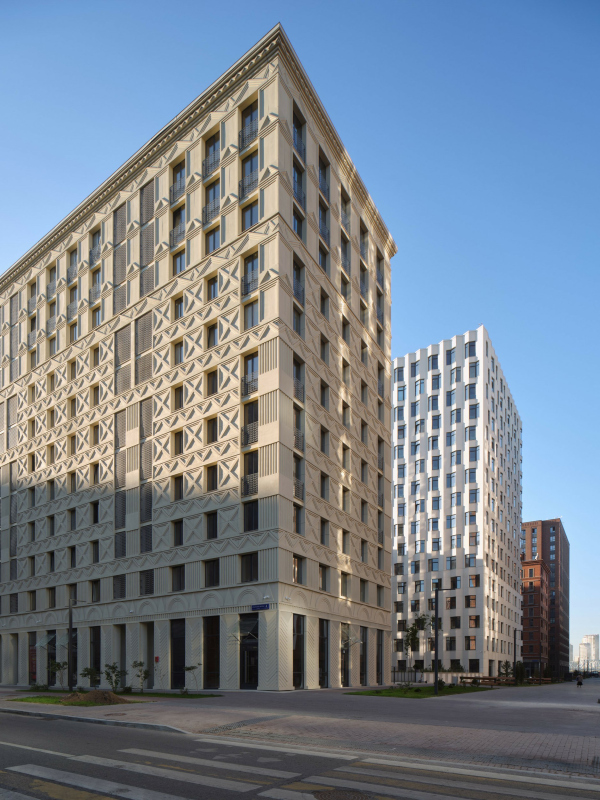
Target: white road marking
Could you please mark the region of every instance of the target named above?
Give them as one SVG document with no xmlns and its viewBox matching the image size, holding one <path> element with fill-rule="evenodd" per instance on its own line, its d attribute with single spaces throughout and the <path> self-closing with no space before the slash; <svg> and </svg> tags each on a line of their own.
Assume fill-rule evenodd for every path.
<svg viewBox="0 0 600 800">
<path fill-rule="evenodd" d="M 31 795 L 24 795 L 4 788 L 0 789 L 2 800 L 35 800 Z"/>
<path fill-rule="evenodd" d="M 131 748 L 121 750 L 120 752 L 158 759 L 170 760 L 193 765 L 217 768 L 232 771 L 250 773 L 270 777 L 286 779 L 298 777 L 301 773 L 284 771 L 252 766 L 247 766 L 236 763 L 225 763 L 218 761 L 162 752 Z"/>
<path fill-rule="evenodd" d="M 259 793 L 259 796 L 270 798 L 273 800 L 315 800 L 314 795 L 309 793 L 304 793 L 296 791 L 292 791 L 283 789 L 273 789 Z"/>
<path fill-rule="evenodd" d="M 70 757 L 69 754 L 49 750 L 45 749 L 28 746 L 17 744 L 10 742 L 0 741 L 0 746 L 14 747 L 15 748 L 47 754 L 63 757 Z"/>
<path fill-rule="evenodd" d="M 24 765 L 7 768 L 12 771 L 39 778 L 54 781 L 83 789 L 125 798 L 129 800 L 187 800 L 169 793 L 167 794 L 150 790 L 95 778 L 85 775 L 47 768 L 36 765 Z M 6 795 L 2 789 L 1 800 L 13 800 L 10 795 Z M 15 795 L 14 800 L 19 800 L 23 795 Z M 26 800 L 33 800 L 33 798 L 26 798 Z"/>
<path fill-rule="evenodd" d="M 271 752 L 279 752 L 289 755 L 305 755 L 319 757 L 332 758 L 340 760 L 356 761 L 364 759 L 364 754 L 360 753 L 349 755 L 337 753 L 329 751 L 317 751 L 296 746 L 276 746 L 270 743 L 243 742 L 228 740 L 224 738 L 205 737 L 194 740 L 199 743 L 205 742 L 235 747 L 242 746 L 247 749 L 254 749 L 267 750 Z"/>
</svg>

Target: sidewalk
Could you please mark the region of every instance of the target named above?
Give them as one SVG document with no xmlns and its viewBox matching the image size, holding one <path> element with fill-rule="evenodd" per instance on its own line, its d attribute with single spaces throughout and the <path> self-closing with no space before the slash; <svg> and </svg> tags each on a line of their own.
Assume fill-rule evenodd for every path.
<svg viewBox="0 0 600 800">
<path fill-rule="evenodd" d="M 36 705 L 10 702 L 5 692 L 0 693 L 0 711 L 10 710 L 119 723 L 144 723 L 170 727 L 193 734 L 233 737 L 239 740 L 285 744 L 463 762 L 474 764 L 576 774 L 600 777 L 600 738 L 596 738 L 600 723 L 600 681 L 588 681 L 580 691 L 569 684 L 532 688 L 500 689 L 488 693 L 416 700 L 355 696 L 336 690 L 283 693 L 225 693 L 220 697 L 197 700 L 164 698 L 128 705 L 87 708 Z M 25 696 L 19 692 L 11 692 L 12 696 Z"/>
</svg>

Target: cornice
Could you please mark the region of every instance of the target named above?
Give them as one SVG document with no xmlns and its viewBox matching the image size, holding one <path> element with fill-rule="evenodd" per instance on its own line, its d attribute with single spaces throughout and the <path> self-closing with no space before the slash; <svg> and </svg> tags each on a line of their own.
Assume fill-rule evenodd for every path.
<svg viewBox="0 0 600 800">
<path fill-rule="evenodd" d="M 282 57 L 320 126 L 322 133 L 352 179 L 353 192 L 361 204 L 369 213 L 372 222 L 378 229 L 380 238 L 390 258 L 397 252 L 397 247 L 352 162 L 333 124 L 281 25 L 278 23 L 240 59 L 146 143 L 104 182 L 19 259 L 0 278 L 0 294 L 22 277 L 24 272 L 46 256 L 51 248 L 75 231 L 76 227 L 92 214 L 100 212 L 109 200 L 150 166 L 150 162 L 160 156 L 199 122 L 200 117 L 210 112 L 228 94 L 235 92 L 241 83 L 249 79 L 270 59 L 277 53 Z"/>
</svg>

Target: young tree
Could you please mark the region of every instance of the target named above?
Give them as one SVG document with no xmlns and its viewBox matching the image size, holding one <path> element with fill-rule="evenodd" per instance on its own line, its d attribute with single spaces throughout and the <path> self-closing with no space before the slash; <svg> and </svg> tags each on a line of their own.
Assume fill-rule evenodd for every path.
<svg viewBox="0 0 600 800">
<path fill-rule="evenodd" d="M 49 667 L 50 672 L 56 676 L 62 690 L 64 691 L 64 683 L 68 666 L 68 662 L 66 661 L 56 662 L 58 661 L 51 661 Z"/>
<path fill-rule="evenodd" d="M 415 651 L 419 651 L 419 631 L 427 629 L 431 624 L 431 620 L 429 616 L 424 614 L 417 616 L 411 625 L 406 629 L 404 641 L 404 647 L 405 653 L 412 662 L 411 654 Z"/>
<path fill-rule="evenodd" d="M 194 679 L 195 686 L 198 693 L 199 689 L 198 682 L 196 671 L 202 665 L 200 663 L 196 665 L 185 666 L 184 669 L 186 673 L 191 673 Z"/>
<path fill-rule="evenodd" d="M 525 682 L 526 674 L 524 664 L 520 661 L 516 661 L 515 677 L 515 681 L 517 684 L 521 684 Z"/>
<path fill-rule="evenodd" d="M 511 661 L 506 660 L 502 663 L 501 668 L 501 674 L 505 677 L 509 678 L 508 677 L 512 675 L 512 666 L 510 662 Z"/>
<path fill-rule="evenodd" d="M 140 685 L 140 693 L 143 693 L 144 689 L 144 682 L 148 679 L 150 674 L 150 670 L 145 667 L 144 661 L 134 661 L 132 664 L 132 668 L 137 671 L 134 673 L 138 680 Z"/>
<path fill-rule="evenodd" d="M 80 676 L 84 678 L 88 678 L 91 687 L 98 685 L 100 681 L 100 675 L 98 671 L 93 667 L 86 667 L 81 671 Z"/>
<path fill-rule="evenodd" d="M 111 688 L 112 691 L 116 693 L 122 680 L 128 673 L 128 671 L 119 668 L 118 664 L 115 662 L 112 664 L 105 664 L 104 674 L 107 682 Z"/>
</svg>

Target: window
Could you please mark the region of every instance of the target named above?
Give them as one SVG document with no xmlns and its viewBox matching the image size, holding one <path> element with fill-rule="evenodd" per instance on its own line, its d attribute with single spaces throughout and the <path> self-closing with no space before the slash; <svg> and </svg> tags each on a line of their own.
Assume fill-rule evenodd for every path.
<svg viewBox="0 0 600 800">
<path fill-rule="evenodd" d="M 476 356 L 476 343 L 474 342 L 469 342 L 465 344 L 465 358 L 472 357 Z"/>
<path fill-rule="evenodd" d="M 100 592 L 101 584 L 99 578 L 90 582 L 91 594 L 91 602 L 94 603 L 100 602 L 101 597 Z"/>
<path fill-rule="evenodd" d="M 173 432 L 173 455 L 181 455 L 184 451 L 184 435 L 182 430 Z"/>
<path fill-rule="evenodd" d="M 302 239 L 303 235 L 303 219 L 301 215 L 294 209 L 293 216 L 293 228 L 294 232 L 298 237 Z"/>
<path fill-rule="evenodd" d="M 303 584 L 304 582 L 305 559 L 302 557 L 297 555 L 293 555 L 292 566 L 292 581 L 297 584 Z"/>
<path fill-rule="evenodd" d="M 206 492 L 215 491 L 218 489 L 218 470 L 217 465 L 211 465 L 206 468 Z"/>
<path fill-rule="evenodd" d="M 320 540 L 321 544 L 325 546 L 329 546 L 329 521 L 324 518 L 320 518 Z"/>
<path fill-rule="evenodd" d="M 218 587 L 220 584 L 219 563 L 219 559 L 212 559 L 204 562 L 205 585 L 207 588 L 214 587 Z"/>
<path fill-rule="evenodd" d="M 319 564 L 319 589 L 322 591 L 329 591 L 329 567 L 325 565 Z"/>
<path fill-rule="evenodd" d="M 325 428 L 321 426 L 320 437 L 320 448 L 321 452 L 327 455 L 329 454 L 329 431 Z"/>
<path fill-rule="evenodd" d="M 344 529 L 342 532 L 342 553 L 349 555 L 350 553 L 350 533 Z"/>
<path fill-rule="evenodd" d="M 476 606 L 476 596 L 474 595 L 468 595 L 466 596 L 465 597 L 465 608 L 475 608 Z"/>
<path fill-rule="evenodd" d="M 465 636 L 465 650 L 476 650 L 476 637 L 474 636 Z"/>
<path fill-rule="evenodd" d="M 154 569 L 149 569 L 145 570 L 139 572 L 140 586 L 140 595 L 154 595 Z"/>
<path fill-rule="evenodd" d="M 240 557 L 241 563 L 241 581 L 242 583 L 258 581 L 258 553 L 252 553 L 248 554 L 244 554 Z"/>
<path fill-rule="evenodd" d="M 174 365 L 178 365 L 183 363 L 184 357 L 184 346 L 182 341 L 173 344 L 173 361 Z"/>
<path fill-rule="evenodd" d="M 349 594 L 349 577 L 348 573 L 341 572 L 340 589 L 340 593 L 341 597 L 348 598 Z"/>
<path fill-rule="evenodd" d="M 243 506 L 244 512 L 244 532 L 249 532 L 254 530 L 258 530 L 259 525 L 258 512 L 258 500 L 247 502 Z"/>
<path fill-rule="evenodd" d="M 183 545 L 183 520 L 179 519 L 172 522 L 173 538 L 173 546 L 178 547 Z"/>
<path fill-rule="evenodd" d="M 178 501 L 183 499 L 184 492 L 184 488 L 183 475 L 173 476 L 172 483 L 172 491 L 173 501 Z"/>
<path fill-rule="evenodd" d="M 185 565 L 178 565 L 171 568 L 171 591 L 176 592 L 185 591 Z"/>
<path fill-rule="evenodd" d="M 242 230 L 246 230 L 258 223 L 258 202 L 256 201 L 242 209 Z"/>
<path fill-rule="evenodd" d="M 217 225 L 217 227 L 210 231 L 206 233 L 205 239 L 206 249 L 206 253 L 207 255 L 213 252 L 220 247 L 220 229 Z"/>
<path fill-rule="evenodd" d="M 451 349 L 446 351 L 446 365 L 450 365 L 454 363 L 456 358 L 456 350 L 457 349 L 453 348 Z"/>
<path fill-rule="evenodd" d="M 182 295 L 174 300 L 174 319 L 177 320 L 182 318 L 184 314 L 184 303 Z"/>
<path fill-rule="evenodd" d="M 218 343 L 218 327 L 217 323 L 213 323 L 207 327 L 207 347 L 210 348 L 215 347 Z"/>
<path fill-rule="evenodd" d="M 218 370 L 214 370 L 206 374 L 206 396 L 210 396 L 216 394 L 218 391 Z"/>
</svg>

